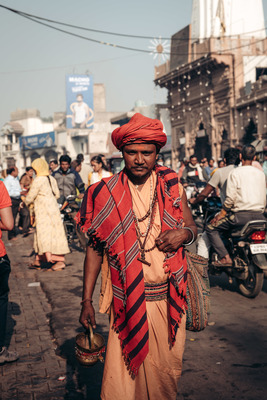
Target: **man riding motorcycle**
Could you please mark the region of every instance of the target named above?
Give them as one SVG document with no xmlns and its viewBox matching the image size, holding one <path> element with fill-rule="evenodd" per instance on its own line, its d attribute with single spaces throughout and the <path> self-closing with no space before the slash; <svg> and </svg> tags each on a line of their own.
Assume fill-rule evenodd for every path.
<svg viewBox="0 0 267 400">
<path fill-rule="evenodd" d="M 241 157 L 242 166 L 238 167 L 231 171 L 227 179 L 226 198 L 223 204 L 221 212 L 215 217 L 207 227 L 206 231 L 210 242 L 219 257 L 219 261 L 213 262 L 214 266 L 232 266 L 232 260 L 228 253 L 220 236 L 220 233 L 239 228 L 245 225 L 248 221 L 255 220 L 266 220 L 263 214 L 266 204 L 265 181 L 265 176 L 263 172 L 252 166 L 252 162 L 255 158 L 256 151 L 254 146 L 250 145 L 243 146 Z"/>
<path fill-rule="evenodd" d="M 83 198 L 85 190 L 83 182 L 78 172 L 71 168 L 71 158 L 67 155 L 62 155 L 59 160 L 60 162 L 60 168 L 52 173 L 57 182 L 60 193 L 60 197 L 65 199 L 70 195 L 76 195 L 78 188 L 79 192 L 78 198 Z"/>
<path fill-rule="evenodd" d="M 193 191 L 194 191 L 194 185 L 199 182 L 204 181 L 202 170 L 195 155 L 191 155 L 190 157 L 190 161 L 185 167 L 184 172 L 183 170 L 182 181 L 183 185 L 185 188 L 187 199 L 190 199 Z"/>
<path fill-rule="evenodd" d="M 216 170 L 209 181 L 204 189 L 198 194 L 196 198 L 193 198 L 188 201 L 193 205 L 201 202 L 208 197 L 211 192 L 218 186 L 220 190 L 220 194 L 221 202 L 224 203 L 226 196 L 226 182 L 228 177 L 230 173 L 240 162 L 239 154 L 240 154 L 239 150 L 235 148 L 228 148 L 224 153 L 224 159 L 227 167 L 220 168 Z"/>
<path fill-rule="evenodd" d="M 226 196 L 226 187 L 227 179 L 231 171 L 240 163 L 239 150 L 235 148 L 228 148 L 224 153 L 224 160 L 227 166 L 216 170 L 209 181 L 204 189 L 194 198 L 189 199 L 190 204 L 194 205 L 201 202 L 206 198 L 218 187 L 220 191 L 220 195 L 221 203 L 223 204 L 225 200 Z M 206 232 L 204 232 L 198 241 L 198 245 L 197 254 L 207 258 L 209 257 L 209 253 L 210 243 L 207 236 Z"/>
</svg>

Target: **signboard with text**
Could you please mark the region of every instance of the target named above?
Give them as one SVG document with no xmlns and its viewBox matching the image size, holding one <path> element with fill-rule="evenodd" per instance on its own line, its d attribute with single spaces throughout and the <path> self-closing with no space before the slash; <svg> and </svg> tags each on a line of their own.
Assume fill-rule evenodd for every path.
<svg viewBox="0 0 267 400">
<path fill-rule="evenodd" d="M 93 96 L 93 77 L 90 75 L 66 75 L 66 91 L 67 113 L 67 120 L 66 124 L 68 129 L 93 129 L 94 119 Z"/>
<path fill-rule="evenodd" d="M 19 142 L 21 150 L 25 151 L 28 150 L 36 149 L 40 148 L 49 147 L 55 146 L 55 131 L 51 132 L 40 134 L 28 136 L 23 136 L 19 138 Z"/>
</svg>

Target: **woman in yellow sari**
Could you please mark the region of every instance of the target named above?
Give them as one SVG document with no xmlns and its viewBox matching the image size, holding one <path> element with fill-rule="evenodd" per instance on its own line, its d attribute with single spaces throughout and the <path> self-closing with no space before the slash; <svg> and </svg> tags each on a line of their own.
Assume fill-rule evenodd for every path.
<svg viewBox="0 0 267 400">
<path fill-rule="evenodd" d="M 52 264 L 51 270 L 60 270 L 65 268 L 65 264 L 64 255 L 69 253 L 69 249 L 57 201 L 59 197 L 59 191 L 56 180 L 51 176 L 49 174 L 49 168 L 47 162 L 43 159 L 39 158 L 33 161 L 32 165 L 37 175 L 31 186 L 28 194 L 25 199 L 26 206 L 32 203 L 34 204 L 35 215 L 36 231 L 34 235 L 34 248 L 36 255 L 35 261 L 31 266 L 31 268 L 40 269 L 42 262 L 47 262 Z"/>
</svg>

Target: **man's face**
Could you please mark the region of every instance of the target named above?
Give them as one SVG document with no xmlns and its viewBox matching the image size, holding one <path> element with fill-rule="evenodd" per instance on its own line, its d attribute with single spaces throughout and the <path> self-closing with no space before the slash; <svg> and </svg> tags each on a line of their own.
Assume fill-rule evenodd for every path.
<svg viewBox="0 0 267 400">
<path fill-rule="evenodd" d="M 157 156 L 155 144 L 150 144 L 136 143 L 134 144 L 125 145 L 122 152 L 125 163 L 127 174 L 130 180 L 137 184 L 141 184 L 145 182 L 150 175 L 152 170 L 155 165 Z"/>
<path fill-rule="evenodd" d="M 27 175 L 30 177 L 33 177 L 33 173 L 34 173 L 33 169 L 29 169 L 31 170 L 27 171 Z"/>
<path fill-rule="evenodd" d="M 77 102 L 81 103 L 82 101 L 83 103 L 83 98 L 80 94 L 78 97 L 77 95 Z"/>
<path fill-rule="evenodd" d="M 49 168 L 53 171 L 56 169 L 57 165 L 58 164 L 55 164 L 52 160 L 49 164 Z"/>
<path fill-rule="evenodd" d="M 63 161 L 60 163 L 60 167 L 62 171 L 66 173 L 70 167 L 70 165 L 67 161 Z"/>
<path fill-rule="evenodd" d="M 11 175 L 16 178 L 18 175 L 18 168 L 17 167 L 13 167 L 15 168 L 13 172 L 12 171 Z"/>
<path fill-rule="evenodd" d="M 190 161 L 193 166 L 195 166 L 197 163 L 197 159 L 198 158 L 194 157 L 193 158 L 192 157 Z"/>
</svg>

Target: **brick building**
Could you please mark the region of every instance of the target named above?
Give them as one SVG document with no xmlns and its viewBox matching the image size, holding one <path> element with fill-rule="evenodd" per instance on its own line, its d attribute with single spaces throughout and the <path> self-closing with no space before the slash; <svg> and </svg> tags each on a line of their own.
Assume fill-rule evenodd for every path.
<svg viewBox="0 0 267 400">
<path fill-rule="evenodd" d="M 264 19 L 259 15 L 255 15 L 259 29 L 263 23 L 263 28 L 253 32 L 240 31 L 240 36 L 235 33 L 230 36 L 231 26 L 227 22 L 227 17 L 234 21 L 234 17 L 230 12 L 223 14 L 220 8 L 227 3 L 219 0 L 215 9 L 204 10 L 203 3 L 193 1 L 192 23 L 172 36 L 170 61 L 155 68 L 155 84 L 168 89 L 168 107 L 170 111 L 172 130 L 172 149 L 173 167 L 176 168 L 177 161 L 195 152 L 199 159 L 204 156 L 212 157 L 217 160 L 222 157 L 224 151 L 229 145 L 233 146 L 239 143 L 243 143 L 244 135 L 253 130 L 254 139 L 262 140 L 266 137 L 267 127 L 267 55 L 267 40 L 265 36 Z M 211 27 L 208 31 L 207 15 L 205 18 L 205 11 L 210 17 Z M 255 10 L 259 13 L 261 2 L 255 2 Z M 204 20 L 202 25 L 196 17 L 198 12 Z M 254 15 L 242 15 L 253 20 Z M 220 30 L 215 34 L 215 28 Z M 250 0 L 245 1 L 250 4 Z M 200 30 L 204 27 L 205 31 Z"/>
</svg>

